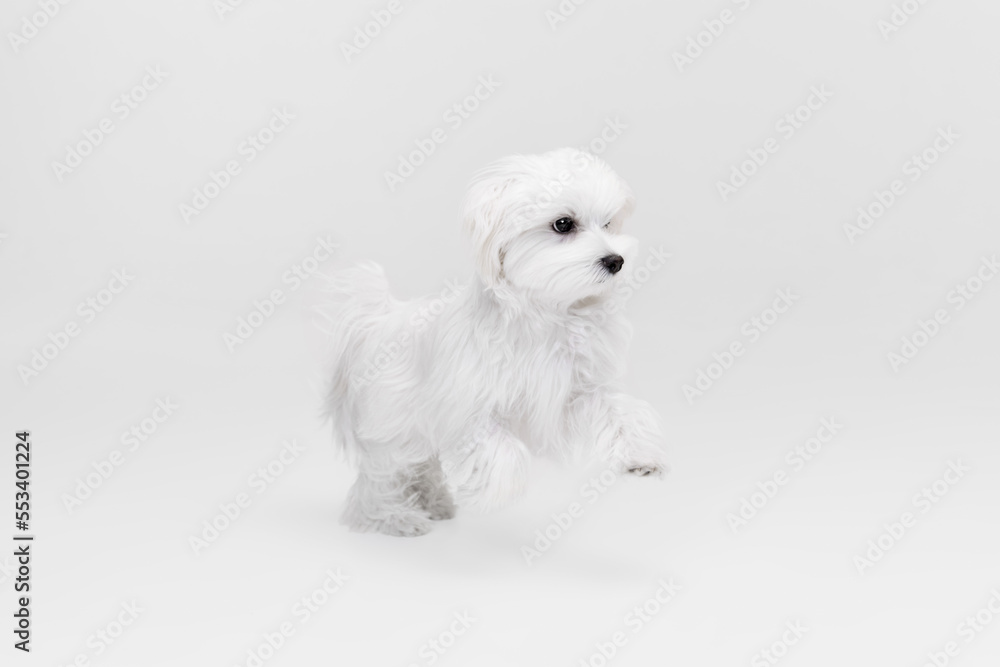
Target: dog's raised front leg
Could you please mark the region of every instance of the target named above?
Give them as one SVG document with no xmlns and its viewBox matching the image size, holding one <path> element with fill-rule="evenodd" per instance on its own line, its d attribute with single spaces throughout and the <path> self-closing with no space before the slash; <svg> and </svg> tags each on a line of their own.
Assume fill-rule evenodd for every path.
<svg viewBox="0 0 1000 667">
<path fill-rule="evenodd" d="M 602 389 L 598 389 L 576 396 L 568 406 L 569 424 L 572 431 L 571 437 L 585 444 L 592 443 L 592 455 L 610 465 L 617 472 L 625 472 L 641 476 L 654 476 L 661 477 L 670 470 L 661 447 L 662 432 L 658 419 L 649 405 L 645 402 L 627 395 Z"/>
</svg>

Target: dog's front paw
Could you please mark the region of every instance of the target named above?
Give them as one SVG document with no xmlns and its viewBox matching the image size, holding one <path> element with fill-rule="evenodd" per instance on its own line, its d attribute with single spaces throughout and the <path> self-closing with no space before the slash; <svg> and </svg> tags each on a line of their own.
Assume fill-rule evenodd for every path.
<svg viewBox="0 0 1000 667">
<path fill-rule="evenodd" d="M 664 451 L 660 446 L 662 439 L 662 430 L 659 422 L 649 405 L 643 401 L 621 394 L 614 396 L 612 414 L 613 418 L 604 424 L 599 424 L 598 451 L 603 450 L 614 471 L 644 477 L 652 476 L 661 478 L 670 470 Z"/>
<path fill-rule="evenodd" d="M 655 464 L 640 464 L 628 465 L 627 463 L 626 470 L 628 473 L 643 477 L 651 475 L 662 478 L 664 474 L 667 470 L 660 466 Z"/>
<path fill-rule="evenodd" d="M 663 452 L 659 448 L 650 445 L 639 448 L 626 449 L 619 462 L 619 471 L 642 477 L 652 476 L 662 479 L 670 470 L 670 466 L 666 462 Z"/>
</svg>

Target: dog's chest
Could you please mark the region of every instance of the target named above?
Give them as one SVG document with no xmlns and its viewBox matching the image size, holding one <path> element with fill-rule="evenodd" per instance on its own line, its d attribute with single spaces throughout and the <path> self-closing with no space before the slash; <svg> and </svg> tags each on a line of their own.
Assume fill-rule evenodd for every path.
<svg viewBox="0 0 1000 667">
<path fill-rule="evenodd" d="M 502 403 L 515 413 L 546 414 L 559 414 L 570 398 L 592 379 L 600 375 L 593 353 L 595 343 L 593 330 L 576 327 L 555 327 L 545 330 L 512 332 L 513 338 L 493 350 L 492 361 L 501 381 L 494 387 Z"/>
</svg>

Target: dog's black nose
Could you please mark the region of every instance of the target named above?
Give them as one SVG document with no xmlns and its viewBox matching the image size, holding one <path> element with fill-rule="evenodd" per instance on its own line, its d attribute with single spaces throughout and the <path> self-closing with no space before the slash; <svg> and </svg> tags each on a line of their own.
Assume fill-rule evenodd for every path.
<svg viewBox="0 0 1000 667">
<path fill-rule="evenodd" d="M 613 255 L 609 255 L 604 257 L 600 260 L 602 264 L 610 273 L 615 274 L 620 271 L 624 263 L 624 258 L 620 255 L 615 254 Z"/>
</svg>

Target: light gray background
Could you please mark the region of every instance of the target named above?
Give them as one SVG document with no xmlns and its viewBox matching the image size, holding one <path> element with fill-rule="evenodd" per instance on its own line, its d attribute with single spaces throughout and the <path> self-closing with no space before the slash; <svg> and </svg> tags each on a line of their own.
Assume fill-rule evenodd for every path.
<svg viewBox="0 0 1000 667">
<path fill-rule="evenodd" d="M 247 1 L 221 18 L 211 2 L 148 3 L 70 1 L 16 53 L 6 36 L 0 52 L 4 102 L 0 108 L 1 433 L 10 444 L 17 429 L 33 433 L 34 653 L 25 657 L 5 642 L 3 664 L 66 665 L 82 653 L 95 665 L 246 665 L 248 652 L 287 619 L 298 629 L 266 665 L 425 665 L 419 647 L 447 629 L 456 611 L 478 619 L 435 664 L 497 667 L 578 665 L 620 629 L 629 639 L 609 665 L 748 665 L 795 620 L 809 629 L 781 665 L 918 665 L 955 639 L 962 667 L 995 665 L 1000 652 L 1000 617 L 967 644 L 956 629 L 1000 588 L 997 324 L 1000 283 L 991 282 L 959 312 L 946 295 L 1000 249 L 997 200 L 998 86 L 997 5 L 986 1 L 929 2 L 887 39 L 877 27 L 893 13 L 893 2 L 586 2 L 553 30 L 546 16 L 559 2 L 402 2 L 402 12 L 349 64 L 340 49 L 385 4 Z M 351 479 L 318 417 L 318 334 L 311 322 L 319 278 L 292 293 L 280 277 L 326 234 L 341 245 L 324 272 L 363 258 L 383 263 L 398 297 L 438 292 L 471 267 L 456 221 L 465 184 L 474 171 L 502 155 L 589 144 L 611 118 L 628 126 L 602 154 L 632 185 L 639 203 L 629 232 L 673 255 L 628 303 L 636 330 L 627 385 L 664 415 L 673 470 L 665 483 L 633 479 L 614 485 L 530 567 L 520 551 L 579 495 L 591 472 L 538 464 L 523 502 L 488 516 L 465 512 L 418 540 L 351 534 L 336 522 Z M 177 209 L 282 106 L 297 117 L 202 214 L 186 225 Z M 736 535 L 725 518 L 831 415 L 844 429 Z M 902 172 L 903 164 L 951 125 L 957 142 L 852 246 L 842 229 Z M 801 297 L 693 406 L 681 392 L 785 287 Z M 809 96 L 812 85 L 834 94 L 736 194 L 723 203 L 715 186 Z M 98 293 L 122 266 L 136 279 L 37 376 L 24 383 L 16 369 L 77 315 L 77 303 Z M 940 307 L 952 318 L 911 363 L 894 373 L 886 356 Z M 246 343 L 230 353 L 222 339 L 275 287 L 290 298 Z M 241 491 L 253 502 L 207 551 L 195 556 L 187 540 Z M 393 193 L 383 175 L 437 126 L 449 139 Z M 906 510 L 918 521 L 880 561 L 860 575 L 852 559 Z M 116 129 L 61 183 L 51 165 L 106 116 Z M 267 491 L 257 496 L 247 478 L 293 438 L 308 448 Z M 136 452 L 127 452 L 119 437 L 167 396 L 181 406 Z M 683 590 L 637 635 L 623 616 L 655 593 L 661 577 L 673 577 Z M 117 448 L 126 461 L 72 514 L 61 499 Z M 306 625 L 291 613 L 295 602 L 321 585 L 330 567 L 351 578 Z M 736 19 L 681 73 L 672 57 L 726 8 Z M 118 121 L 110 105 L 157 65 L 169 75 L 127 119 Z M 971 470 L 925 515 L 911 499 L 959 459 Z M 133 599 L 145 610 L 99 657 L 86 642 Z M 456 130 L 441 115 L 475 90 L 479 76 L 493 77 L 502 85 Z M 36 2 L 6 2 L 0 28 L 18 33 Z M 5 542 L 13 481 L 10 447 L 2 465 Z M 13 606 L 8 557 L 0 557 L 4 619 Z"/>
</svg>

